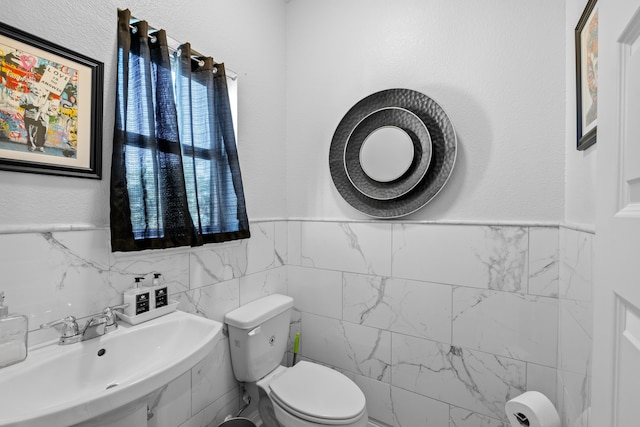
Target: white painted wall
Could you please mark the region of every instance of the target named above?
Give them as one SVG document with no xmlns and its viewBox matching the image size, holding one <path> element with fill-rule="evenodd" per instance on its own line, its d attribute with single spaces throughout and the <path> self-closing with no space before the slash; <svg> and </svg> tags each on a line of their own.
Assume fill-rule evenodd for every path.
<svg viewBox="0 0 640 427">
<path fill-rule="evenodd" d="M 565 221 L 574 224 L 594 225 L 596 205 L 595 194 L 597 150 L 597 143 L 585 151 L 576 151 L 576 113 L 575 52 L 574 30 L 588 0 L 566 0 L 566 94 L 567 98 L 566 102 L 565 185 Z"/>
<path fill-rule="evenodd" d="M 284 3 L 280 0 L 211 1 L 201 0 L 189 2 L 188 7 L 171 0 L 148 1 L 144 0 L 107 0 L 42 2 L 37 0 L 14 1 L 0 0 L 1 21 L 103 62 L 105 66 L 103 131 L 103 177 L 101 181 L 0 171 L 0 223 L 4 226 L 18 226 L 30 224 L 86 224 L 104 226 L 109 225 L 109 186 L 115 102 L 116 36 L 117 8 L 129 8 L 135 16 L 148 20 L 152 26 L 165 28 L 170 36 L 182 42 L 190 41 L 193 48 L 205 54 L 210 54 L 240 75 L 238 144 L 249 218 L 283 217 L 285 206 L 284 106 L 285 58 Z"/>
<path fill-rule="evenodd" d="M 384 0 L 291 0 L 287 6 L 287 212 L 289 218 L 364 218 L 341 198 L 333 186 L 328 168 L 328 149 L 335 128 L 348 109 L 365 96 L 383 89 L 401 87 L 423 92 L 438 101 L 450 115 L 459 137 L 459 151 L 456 167 L 445 189 L 428 205 L 408 219 L 493 220 L 562 220 L 564 206 L 565 60 L 565 4 L 556 0 L 533 1 L 400 0 L 391 2 Z"/>
<path fill-rule="evenodd" d="M 188 10 L 167 0 L 152 3 L 143 0 L 74 2 L 66 0 L 54 4 L 28 0 L 19 4 L 8 0 L 0 0 L 3 21 L 105 62 L 103 181 L 96 181 L 7 172 L 0 172 L 0 224 L 10 225 L 75 223 L 103 226 L 109 223 L 108 199 L 114 102 L 116 7 L 127 7 L 181 41 L 191 41 L 195 49 L 210 53 L 240 74 L 239 148 L 249 214 L 252 219 L 275 217 L 364 218 L 341 199 L 333 187 L 328 169 L 328 147 L 337 123 L 351 106 L 366 95 L 389 87 L 404 87 L 422 91 L 437 100 L 448 112 L 459 134 L 458 163 L 446 188 L 427 206 L 409 219 L 536 220 L 561 221 L 564 207 L 563 173 L 565 150 L 561 143 L 571 141 L 569 123 L 563 126 L 565 82 L 562 78 L 565 62 L 572 61 L 563 48 L 565 17 L 562 1 L 548 0 L 537 2 L 484 2 L 400 0 L 295 1 L 193 2 Z M 568 219 L 590 214 L 590 191 L 582 185 L 585 160 L 574 166 L 573 157 L 585 154 L 568 152 L 567 205 Z"/>
</svg>

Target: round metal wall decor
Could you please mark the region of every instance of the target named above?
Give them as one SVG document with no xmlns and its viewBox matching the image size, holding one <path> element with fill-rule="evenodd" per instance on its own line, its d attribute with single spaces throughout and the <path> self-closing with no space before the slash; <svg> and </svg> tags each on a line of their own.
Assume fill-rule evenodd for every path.
<svg viewBox="0 0 640 427">
<path fill-rule="evenodd" d="M 424 206 L 435 197 L 446 183 L 453 169 L 456 157 L 457 141 L 453 125 L 444 111 L 433 99 L 419 92 L 407 89 L 388 89 L 368 96 L 357 103 L 350 109 L 337 126 L 332 139 L 329 156 L 330 172 L 336 189 L 349 204 L 362 213 L 378 218 L 397 218 L 413 213 Z M 361 151 L 368 137 L 378 130 L 387 127 L 395 128 L 406 133 L 413 143 L 413 158 L 408 167 L 400 176 L 390 181 L 382 181 L 368 175 L 361 163 Z"/>
</svg>

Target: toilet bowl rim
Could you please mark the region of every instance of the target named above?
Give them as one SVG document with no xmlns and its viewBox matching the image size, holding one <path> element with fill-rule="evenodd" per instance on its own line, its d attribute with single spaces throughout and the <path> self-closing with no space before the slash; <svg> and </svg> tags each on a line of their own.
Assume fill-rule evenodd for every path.
<svg viewBox="0 0 640 427">
<path fill-rule="evenodd" d="M 357 414 L 351 417 L 341 418 L 328 417 L 323 418 L 307 414 L 292 407 L 275 395 L 271 389 L 270 384 L 279 377 L 287 372 L 292 368 L 281 365 L 278 366 L 262 378 L 256 382 L 257 387 L 263 390 L 271 402 L 279 407 L 285 412 L 295 417 L 319 424 L 338 425 L 347 425 L 358 420 L 367 412 L 366 402 Z M 313 362 L 307 362 L 316 365 L 319 365 Z"/>
<path fill-rule="evenodd" d="M 354 423 L 367 413 L 366 406 L 355 416 L 348 418 L 321 418 L 300 412 L 280 400 L 273 392 L 269 397 L 273 405 L 278 407 L 283 411 L 294 417 L 302 419 L 306 421 L 322 425 L 333 425 L 337 426 L 344 425 L 349 425 Z"/>
</svg>

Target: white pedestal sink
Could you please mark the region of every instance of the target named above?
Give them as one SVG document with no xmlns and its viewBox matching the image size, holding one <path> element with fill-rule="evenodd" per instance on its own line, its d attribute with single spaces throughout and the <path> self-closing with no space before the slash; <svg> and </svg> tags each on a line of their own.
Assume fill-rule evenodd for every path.
<svg viewBox="0 0 640 427">
<path fill-rule="evenodd" d="M 101 337 L 79 343 L 62 346 L 51 344 L 32 349 L 24 362 L 0 370 L 0 426 L 20 426 L 39 427 L 70 426 L 109 414 L 113 416 L 121 407 L 124 412 L 137 412 L 147 397 L 193 367 L 213 350 L 217 335 L 222 331 L 222 323 L 179 311 L 166 315 L 132 327 L 122 322 L 117 330 Z"/>
</svg>

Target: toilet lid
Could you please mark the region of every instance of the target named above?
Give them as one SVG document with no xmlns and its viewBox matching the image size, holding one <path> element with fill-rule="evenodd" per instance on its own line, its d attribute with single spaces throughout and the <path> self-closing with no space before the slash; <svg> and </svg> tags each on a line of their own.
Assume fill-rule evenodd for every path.
<svg viewBox="0 0 640 427">
<path fill-rule="evenodd" d="M 270 385 L 272 397 L 285 408 L 290 409 L 300 417 L 310 419 L 337 420 L 348 420 L 358 417 L 363 411 L 365 407 L 365 399 L 364 395 L 357 385 L 344 375 L 330 368 L 304 361 L 300 361 L 281 376 L 274 380 Z"/>
</svg>

